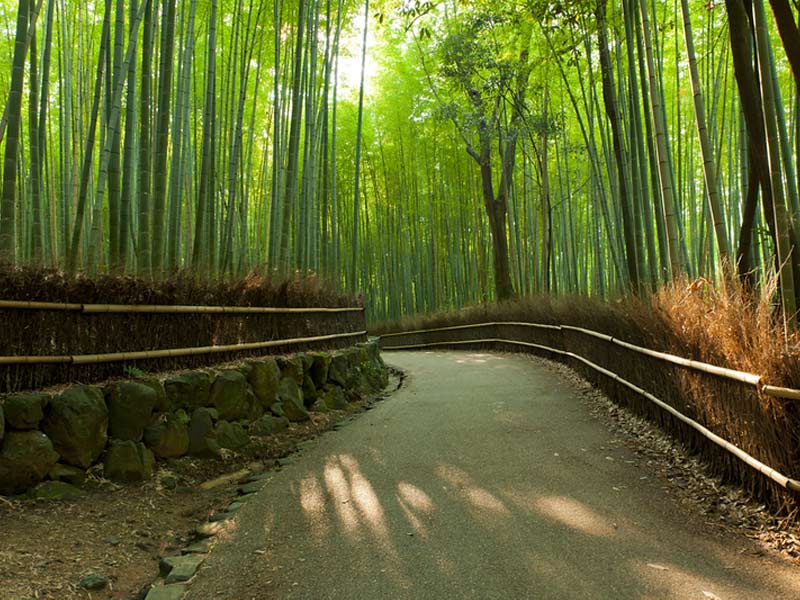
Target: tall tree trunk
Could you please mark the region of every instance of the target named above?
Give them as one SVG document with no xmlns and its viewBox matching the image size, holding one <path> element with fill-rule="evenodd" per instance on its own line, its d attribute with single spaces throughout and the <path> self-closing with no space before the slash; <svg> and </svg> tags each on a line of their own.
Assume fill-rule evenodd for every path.
<svg viewBox="0 0 800 600">
<path fill-rule="evenodd" d="M 788 0 L 769 0 L 772 9 L 779 34 L 781 38 L 786 55 L 789 62 L 796 85 L 800 85 L 800 30 L 795 20 L 794 13 Z M 797 9 L 797 3 L 794 8 Z"/>
<path fill-rule="evenodd" d="M 160 61 L 158 77 L 158 92 L 155 143 L 155 160 L 153 194 L 153 208 L 151 261 L 153 274 L 157 276 L 161 275 L 164 263 L 164 241 L 166 220 L 165 216 L 167 187 L 167 162 L 169 141 L 170 107 L 172 92 L 172 81 L 175 27 L 176 0 L 164 0 L 162 10 Z"/>
<path fill-rule="evenodd" d="M 92 107 L 81 172 L 77 203 L 72 235 L 70 239 L 67 263 L 67 271 L 73 271 L 77 268 L 80 251 L 80 244 L 83 230 L 85 210 L 92 166 L 95 141 L 105 63 L 110 41 L 110 16 L 111 2 L 107 0 L 105 4 L 104 20 L 96 73 Z"/>
<path fill-rule="evenodd" d="M 212 232 L 211 213 L 213 209 L 213 200 L 215 176 L 214 169 L 216 113 L 216 45 L 217 23 L 217 0 L 211 0 L 211 12 L 209 20 L 209 36 L 207 50 L 207 67 L 201 157 L 201 167 L 196 214 L 195 236 L 192 257 L 192 265 L 195 271 L 209 273 L 211 268 L 211 256 Z"/>
<path fill-rule="evenodd" d="M 647 0 L 639 0 L 649 84 L 649 92 L 655 132 L 662 201 L 667 231 L 668 252 L 670 261 L 671 277 L 676 278 L 687 271 L 681 250 L 678 219 L 675 208 L 673 176 L 671 170 L 666 128 L 663 109 L 663 95 L 658 83 L 657 65 L 655 64 L 652 49 L 652 40 L 648 15 Z"/>
<path fill-rule="evenodd" d="M 694 43 L 688 4 L 688 0 L 681 0 L 681 4 L 686 47 L 689 64 L 697 130 L 701 149 L 703 164 L 703 170 L 710 209 L 713 221 L 719 256 L 726 274 L 730 272 L 731 266 L 728 239 L 724 214 L 720 197 L 720 190 L 716 174 L 716 161 L 708 134 L 701 86 L 695 54 Z"/>
<path fill-rule="evenodd" d="M 618 176 L 619 201 L 623 219 L 623 231 L 626 253 L 626 261 L 630 283 L 633 290 L 639 292 L 639 279 L 635 228 L 628 175 L 629 170 L 625 155 L 624 143 L 616 94 L 609 48 L 606 21 L 606 0 L 597 0 L 595 11 L 598 27 L 598 39 L 604 102 L 607 116 L 611 125 L 615 160 L 617 166 Z"/>
<path fill-rule="evenodd" d="M 306 0 L 299 0 L 299 5 L 294 62 L 288 156 L 288 161 L 286 171 L 285 193 L 283 198 L 281 231 L 280 238 L 279 264 L 287 273 L 292 265 L 290 246 L 290 227 L 297 195 L 298 170 L 300 143 L 300 129 L 303 105 L 301 101 L 303 45 L 303 35 L 305 28 L 305 10 Z"/>
<path fill-rule="evenodd" d="M 119 233 L 117 254 L 119 271 L 126 271 L 131 226 L 135 179 L 134 172 L 134 167 L 136 159 L 135 129 L 136 117 L 136 62 L 137 32 L 133 29 L 135 16 L 138 11 L 138 0 L 131 0 L 129 8 L 129 28 L 128 45 L 134 52 L 127 71 L 127 91 L 125 128 L 122 165 L 122 180 L 120 201 Z"/>
<path fill-rule="evenodd" d="M 8 100 L 8 130 L 4 158 L 2 188 L 2 199 L 0 203 L 0 260 L 14 264 L 16 260 L 16 243 L 15 234 L 17 194 L 17 161 L 25 64 L 26 44 L 29 20 L 29 0 L 19 0 L 17 16 L 17 26 L 11 72 L 11 82 Z"/>
<path fill-rule="evenodd" d="M 744 0 L 726 0 L 733 66 L 747 132 L 749 169 L 755 174 L 750 179 L 757 178 L 762 194 L 763 213 L 776 251 L 777 245 L 769 167 L 767 156 L 765 126 L 758 78 L 753 63 L 754 52 L 753 45 L 754 30 Z M 748 247 L 752 236 L 752 228 L 754 221 L 744 218 L 740 230 L 740 249 Z M 749 185 L 748 194 L 748 203 L 745 207 L 745 217 L 748 213 L 749 199 L 757 197 L 758 188 Z M 748 269 L 740 266 L 739 273 L 741 278 L 747 277 Z M 741 255 L 736 257 L 741 261 Z M 749 6 L 753 5 L 747 0 Z"/>
<path fill-rule="evenodd" d="M 113 135 L 108 173 L 109 188 L 108 194 L 109 232 L 109 264 L 112 272 L 120 272 L 120 266 L 119 252 L 120 220 L 121 167 L 120 163 L 121 153 L 121 128 L 117 127 Z M 112 77 L 112 85 L 115 89 L 123 77 L 122 68 L 124 40 L 124 0 L 116 0 Z"/>
<path fill-rule="evenodd" d="M 357 127 L 354 187 L 354 192 L 351 271 L 348 283 L 348 289 L 352 292 L 357 291 L 358 240 L 359 216 L 359 193 L 361 158 L 361 149 L 363 117 L 363 104 L 367 37 L 369 10 L 369 0 L 365 0 L 365 10 L 361 63 Z"/>
<path fill-rule="evenodd" d="M 137 189 L 139 201 L 138 209 L 139 213 L 137 259 L 137 267 L 139 274 L 151 275 L 151 207 L 152 173 L 151 112 L 152 82 L 152 67 L 154 39 L 154 23 L 153 4 L 156 0 L 144 0 L 145 6 L 139 112 L 139 157 L 138 184 Z"/>
<path fill-rule="evenodd" d="M 30 199 L 32 216 L 31 227 L 31 237 L 30 260 L 35 264 L 40 264 L 43 256 L 41 189 L 42 158 L 43 148 L 40 144 L 38 113 L 39 81 L 38 75 L 36 34 L 34 28 L 34 35 L 30 47 L 30 81 L 29 88 L 30 92 L 28 106 L 29 128 L 30 166 L 31 197 Z M 44 128 L 44 122 L 40 125 Z"/>
<path fill-rule="evenodd" d="M 764 119 L 767 136 L 767 148 L 771 168 L 770 175 L 777 240 L 780 287 L 784 321 L 787 337 L 797 326 L 797 299 L 795 295 L 795 287 L 793 267 L 796 253 L 792 243 L 791 223 L 784 193 L 776 115 L 776 95 L 772 73 L 770 43 L 765 13 L 762 0 L 753 0 L 759 67 L 764 113 Z"/>
</svg>

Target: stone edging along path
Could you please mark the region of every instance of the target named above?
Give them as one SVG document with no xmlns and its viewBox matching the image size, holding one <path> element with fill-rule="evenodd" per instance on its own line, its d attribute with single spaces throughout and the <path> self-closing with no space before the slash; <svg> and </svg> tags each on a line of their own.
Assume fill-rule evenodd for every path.
<svg viewBox="0 0 800 600">
<path fill-rule="evenodd" d="M 212 487 L 238 480 L 244 481 L 236 488 L 237 495 L 224 510 L 213 515 L 194 529 L 194 542 L 182 549 L 179 555 L 161 557 L 159 561 L 159 578 L 148 591 L 144 600 L 180 600 L 185 597 L 192 579 L 213 548 L 217 535 L 225 532 L 229 521 L 236 516 L 237 512 L 271 480 L 274 472 L 268 471 L 251 474 L 246 470 L 223 476 L 209 483 Z M 387 386 L 383 385 L 381 390 L 372 390 L 364 410 L 369 410 L 387 395 L 377 395 L 382 390 L 391 393 L 402 386 L 405 374 L 390 368 L 384 368 L 387 374 L 391 371 L 393 376 L 397 378 L 397 386 L 387 390 Z M 331 430 L 338 430 L 345 426 L 358 416 L 357 412 L 335 423 Z M 315 442 L 313 437 L 298 443 L 295 455 Z M 292 455 L 277 460 L 276 465 L 279 469 L 292 463 Z"/>
<path fill-rule="evenodd" d="M 289 423 L 309 420 L 309 412 L 343 408 L 351 400 L 384 389 L 388 375 L 375 340 L 338 351 L 298 353 L 290 356 L 253 358 L 236 367 L 181 372 L 162 379 L 144 376 L 97 385 L 73 385 L 59 392 L 40 391 L 0 395 L 0 495 L 24 494 L 32 498 L 58 498 L 80 496 L 87 469 L 101 469 L 104 478 L 121 482 L 143 481 L 152 477 L 156 460 L 166 460 L 186 455 L 215 458 L 225 449 L 238 450 L 250 443 L 250 436 L 264 437 L 286 429 Z"/>
</svg>

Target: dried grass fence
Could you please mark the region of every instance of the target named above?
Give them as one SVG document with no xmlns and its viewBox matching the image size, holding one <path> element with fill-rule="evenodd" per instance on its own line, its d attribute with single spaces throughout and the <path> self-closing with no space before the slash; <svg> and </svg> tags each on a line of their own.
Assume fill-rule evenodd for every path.
<svg viewBox="0 0 800 600">
<path fill-rule="evenodd" d="M 440 327 L 383 333 L 381 343 L 383 350 L 436 348 L 491 349 L 528 352 L 564 362 L 602 389 L 618 402 L 649 418 L 674 435 L 691 451 L 700 453 L 723 478 L 743 486 L 756 496 L 786 514 L 796 516 L 799 483 L 793 476 L 800 477 L 800 447 L 798 443 L 800 390 L 770 384 L 759 375 L 713 365 L 650 349 L 580 326 L 514 321 L 489 321 Z"/>
<path fill-rule="evenodd" d="M 36 270 L 0 272 L 0 360 L 0 392 L 18 391 L 77 381 L 90 382 L 122 375 L 129 366 L 145 372 L 192 368 L 263 354 L 346 346 L 366 339 L 364 311 L 358 300 L 334 293 L 310 280 L 272 281 L 256 274 L 239 281 L 208 284 L 184 274 L 158 283 L 127 277 L 102 276 L 92 279 Z M 100 298 L 110 300 L 116 304 L 99 304 Z"/>
</svg>

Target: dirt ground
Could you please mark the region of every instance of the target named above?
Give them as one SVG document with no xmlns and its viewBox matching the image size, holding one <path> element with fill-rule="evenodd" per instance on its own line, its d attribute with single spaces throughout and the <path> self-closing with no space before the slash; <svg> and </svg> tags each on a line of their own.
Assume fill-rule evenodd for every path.
<svg viewBox="0 0 800 600">
<path fill-rule="evenodd" d="M 337 423 L 371 407 L 379 397 L 353 403 L 347 410 L 311 414 L 311 421 L 291 424 L 286 432 L 256 440 L 242 452 L 225 452 L 221 460 L 185 458 L 158 463 L 156 476 L 149 482 L 121 486 L 102 479 L 90 470 L 87 479 L 85 498 L 73 501 L 24 501 L 0 497 L 0 600 L 57 599 L 143 599 L 157 575 L 160 556 L 175 554 L 194 541 L 193 529 L 213 514 L 224 509 L 237 495 L 236 487 L 246 476 L 206 489 L 215 478 L 249 469 L 250 473 L 282 469 L 278 460 L 295 452 L 299 443 L 333 429 Z M 111 583 L 104 590 L 90 591 L 81 588 L 80 581 L 92 573 L 108 577 Z M 400 381 L 395 374 L 388 389 L 396 388 Z"/>
</svg>

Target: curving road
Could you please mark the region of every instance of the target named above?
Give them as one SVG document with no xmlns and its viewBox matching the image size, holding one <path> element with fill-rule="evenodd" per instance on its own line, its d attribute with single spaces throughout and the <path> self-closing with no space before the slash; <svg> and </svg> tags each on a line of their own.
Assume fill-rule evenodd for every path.
<svg viewBox="0 0 800 600">
<path fill-rule="evenodd" d="M 460 352 L 387 353 L 386 360 L 410 373 L 402 390 L 340 431 L 322 436 L 268 483 L 239 513 L 226 537 L 217 544 L 190 587 L 190 599 L 461 599 L 747 599 L 800 599 L 800 570 L 780 558 L 762 554 L 744 537 L 722 537 L 705 533 L 700 520 L 664 497 L 659 483 L 623 449 L 608 450 L 611 435 L 594 419 L 566 381 L 522 356 Z"/>
</svg>

